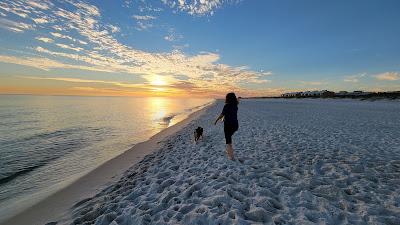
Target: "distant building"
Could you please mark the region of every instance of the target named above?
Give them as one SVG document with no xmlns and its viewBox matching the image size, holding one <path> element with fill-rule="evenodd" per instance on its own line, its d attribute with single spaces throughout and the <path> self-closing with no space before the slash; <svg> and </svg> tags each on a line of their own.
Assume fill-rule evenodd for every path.
<svg viewBox="0 0 400 225">
<path fill-rule="evenodd" d="M 339 96 L 344 96 L 348 95 L 348 92 L 346 91 L 340 91 L 334 95 Z"/>
<path fill-rule="evenodd" d="M 301 95 L 303 97 L 314 97 L 318 95 L 318 92 L 316 91 L 305 91 L 307 92 L 302 92 Z"/>
<path fill-rule="evenodd" d="M 372 92 L 357 91 L 353 91 L 352 93 L 349 93 L 349 95 L 354 96 L 363 96 L 372 94 Z"/>
<path fill-rule="evenodd" d="M 326 90 L 322 90 L 324 91 L 321 91 L 321 95 L 319 96 L 324 97 L 334 97 L 335 96 L 335 92 L 330 91 Z"/>
<path fill-rule="evenodd" d="M 313 91 L 295 92 L 291 92 L 282 94 L 281 97 L 286 98 L 326 98 L 335 97 L 342 98 L 363 99 L 361 100 L 370 99 L 380 99 L 384 98 L 391 99 L 396 99 L 400 98 L 400 91 L 378 92 L 366 92 L 359 90 L 351 92 L 345 91 L 340 91 L 336 93 L 331 91 L 325 90 L 321 90 L 323 91 Z"/>
<path fill-rule="evenodd" d="M 285 93 L 281 95 L 281 97 L 288 98 L 298 97 L 300 96 L 302 92 L 291 92 L 289 93 Z"/>
<path fill-rule="evenodd" d="M 281 97 L 288 98 L 292 98 L 297 97 L 295 98 L 317 97 L 332 97 L 336 94 L 335 93 L 330 91 L 324 90 L 320 91 L 311 91 L 299 92 L 295 92 L 285 93 L 281 95 Z"/>
</svg>

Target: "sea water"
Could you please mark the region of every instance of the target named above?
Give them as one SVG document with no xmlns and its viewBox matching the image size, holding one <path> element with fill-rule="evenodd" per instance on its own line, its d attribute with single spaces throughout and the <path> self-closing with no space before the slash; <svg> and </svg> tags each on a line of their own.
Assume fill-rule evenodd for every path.
<svg viewBox="0 0 400 225">
<path fill-rule="evenodd" d="M 212 99 L 150 97 L 146 98 L 124 97 L 92 97 L 58 96 L 0 95 L 0 218 L 9 217 L 12 212 L 16 213 L 17 209 L 34 203 L 39 192 L 41 198 L 63 187 L 78 177 L 83 175 L 127 150 L 139 142 L 145 141 L 155 134 L 187 117 L 190 113 L 212 103 Z"/>
</svg>

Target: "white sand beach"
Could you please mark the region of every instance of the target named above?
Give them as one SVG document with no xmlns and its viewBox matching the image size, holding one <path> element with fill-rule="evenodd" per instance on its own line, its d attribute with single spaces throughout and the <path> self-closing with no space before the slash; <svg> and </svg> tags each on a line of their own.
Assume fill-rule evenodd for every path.
<svg viewBox="0 0 400 225">
<path fill-rule="evenodd" d="M 55 195 L 56 201 L 63 202 L 62 207 L 46 202 L 15 218 L 9 224 L 71 224 L 121 225 L 136 224 L 400 224 L 400 102 L 366 102 L 354 100 L 320 100 L 316 99 L 292 100 L 242 100 L 239 106 L 239 130 L 233 137 L 235 152 L 240 161 L 229 161 L 226 156 L 222 124 L 213 125 L 213 121 L 223 108 L 222 100 L 210 107 L 198 117 L 193 117 L 169 129 L 169 135 L 160 135 L 143 145 L 135 146 L 136 150 L 144 149 L 140 155 L 149 154 L 142 159 L 130 151 L 109 162 L 85 178 L 67 193 Z M 196 145 L 192 142 L 193 129 L 198 126 L 204 127 L 206 137 Z M 97 178 L 103 181 L 103 190 L 89 189 L 99 183 L 89 183 Z M 120 168 L 108 171 L 119 164 Z M 126 171 L 122 172 L 129 165 L 133 166 Z M 52 212 L 53 207 L 58 208 L 56 213 Z M 109 178 L 109 184 L 104 183 Z"/>
</svg>

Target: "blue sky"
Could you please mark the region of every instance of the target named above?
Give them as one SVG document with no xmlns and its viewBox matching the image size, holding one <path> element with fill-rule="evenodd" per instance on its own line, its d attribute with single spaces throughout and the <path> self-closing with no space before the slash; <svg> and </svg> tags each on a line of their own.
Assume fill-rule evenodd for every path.
<svg viewBox="0 0 400 225">
<path fill-rule="evenodd" d="M 366 90 L 379 91 L 400 90 L 400 45 L 398 40 L 400 35 L 400 2 L 395 0 L 347 0 L 329 1 L 307 0 L 298 1 L 280 0 L 234 0 L 230 1 L 216 0 L 193 1 L 175 0 L 155 0 L 151 1 L 133 0 L 116 1 L 46 0 L 5 0 L 0 3 L 0 93 L 27 93 L 107 95 L 201 95 L 219 96 L 228 91 L 235 91 L 242 95 L 276 95 L 287 91 L 325 89 L 337 91 L 344 90 Z"/>
</svg>

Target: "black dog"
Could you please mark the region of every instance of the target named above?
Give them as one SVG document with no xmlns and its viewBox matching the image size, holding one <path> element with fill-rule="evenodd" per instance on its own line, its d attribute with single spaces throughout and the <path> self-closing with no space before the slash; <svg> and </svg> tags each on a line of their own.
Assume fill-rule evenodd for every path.
<svg viewBox="0 0 400 225">
<path fill-rule="evenodd" d="M 194 139 L 197 144 L 197 141 L 201 138 L 203 138 L 203 128 L 201 127 L 197 127 L 199 128 L 195 129 L 194 134 Z"/>
</svg>

